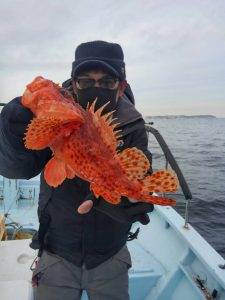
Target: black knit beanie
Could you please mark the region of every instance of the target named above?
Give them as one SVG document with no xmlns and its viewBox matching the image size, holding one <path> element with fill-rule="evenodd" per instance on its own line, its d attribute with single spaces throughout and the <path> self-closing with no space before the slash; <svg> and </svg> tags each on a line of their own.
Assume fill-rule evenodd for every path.
<svg viewBox="0 0 225 300">
<path fill-rule="evenodd" d="M 111 43 L 103 41 L 94 41 L 90 42 L 83 43 L 78 46 L 75 51 L 75 60 L 72 64 L 72 68 L 71 77 L 76 78 L 78 74 L 85 70 L 101 69 L 105 70 L 114 76 L 118 77 L 121 81 L 126 79 L 125 69 L 124 56 L 123 51 L 120 45 L 115 43 Z"/>
</svg>

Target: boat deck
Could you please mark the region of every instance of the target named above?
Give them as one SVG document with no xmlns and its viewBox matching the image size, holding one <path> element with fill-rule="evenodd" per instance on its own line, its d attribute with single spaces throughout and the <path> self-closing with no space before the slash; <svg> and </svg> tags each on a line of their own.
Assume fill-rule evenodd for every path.
<svg viewBox="0 0 225 300">
<path fill-rule="evenodd" d="M 155 206 L 154 211 L 150 215 L 151 223 L 145 227 L 135 222 L 132 230 L 135 231 L 136 227 L 140 226 L 140 232 L 137 239 L 128 243 L 128 247 L 131 253 L 133 267 L 129 271 L 129 286 L 130 300 L 211 300 L 215 299 L 225 300 L 225 270 L 220 267 L 225 265 L 224 259 L 196 232 L 191 225 L 188 229 L 184 227 L 184 220 L 175 210 L 170 207 L 165 207 Z M 33 300 L 31 282 L 31 275 L 30 266 L 36 254 L 29 246 L 29 240 L 19 240 L 17 241 L 4 241 L 0 242 L 0 282 L 1 300 L 9 300 L 13 299 L 22 300 Z M 0 214 L 7 214 L 6 223 L 15 222 L 25 226 L 23 228 L 38 229 L 37 206 L 38 186 L 35 182 L 10 180 L 4 179 L 4 183 L 0 179 L 0 191 L 2 182 L 4 189 L 4 202 L 0 199 Z M 82 300 L 88 300 L 85 292 L 82 297 Z M 22 297 L 18 298 L 20 288 Z"/>
<path fill-rule="evenodd" d="M 147 226 L 141 226 L 140 233 L 137 240 L 128 242 L 128 247 L 131 253 L 133 266 L 129 271 L 129 291 L 131 300 L 195 300 L 216 299 L 225 300 L 225 270 L 220 269 L 219 265 L 224 264 L 224 259 L 191 227 L 184 230 L 183 223 L 184 220 L 170 207 L 156 207 L 155 210 L 150 214 L 151 224 Z M 22 240 L 20 241 L 10 241 L 0 242 L 0 280 L 1 300 L 17 299 L 18 300 L 32 300 L 31 275 L 30 266 L 36 254 L 29 246 L 30 240 Z M 17 215 L 23 217 L 25 211 L 26 217 L 32 210 L 23 210 L 21 202 L 20 212 Z M 24 293 L 23 298 L 18 298 L 18 289 L 22 288 Z M 85 292 L 82 297 L 82 300 L 88 300 Z M 11 285 L 10 298 L 8 298 L 8 288 Z M 203 282 L 203 289 L 200 287 L 198 279 Z M 140 225 L 135 223 L 133 230 Z M 213 293 L 220 296 L 212 298 Z"/>
</svg>

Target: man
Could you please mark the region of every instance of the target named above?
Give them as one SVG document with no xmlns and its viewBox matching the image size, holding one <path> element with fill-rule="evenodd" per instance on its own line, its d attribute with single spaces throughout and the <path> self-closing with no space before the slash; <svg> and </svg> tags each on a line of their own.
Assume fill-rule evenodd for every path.
<svg viewBox="0 0 225 300">
<path fill-rule="evenodd" d="M 17 97 L 5 106 L 1 113 L 0 124 L 0 173 L 4 176 L 10 178 L 29 179 L 41 173 L 41 181 L 38 213 L 40 224 L 37 238 L 33 240 L 31 246 L 40 249 L 40 260 L 32 278 L 37 283 L 37 300 L 77 300 L 81 298 L 82 290 L 86 290 L 90 300 L 124 300 L 129 299 L 128 290 L 128 269 L 132 265 L 126 243 L 132 223 L 136 221 L 146 224 L 150 221 L 146 213 L 153 210 L 153 205 L 142 203 L 132 203 L 127 199 L 123 198 L 120 205 L 112 205 L 101 199 L 95 199 L 89 188 L 89 183 L 78 178 L 65 180 L 59 187 L 55 188 L 48 186 L 43 177 L 43 170 L 51 155 L 50 149 L 39 151 L 30 151 L 25 148 L 23 140 L 25 130 L 33 115 L 29 110 L 21 105 L 21 98 Z M 109 101 L 109 105 L 104 109 L 103 113 L 114 110 L 113 118 L 117 116 L 122 136 L 122 142 L 118 148 L 118 152 L 128 147 L 136 147 L 142 150 L 151 162 L 151 155 L 147 149 L 147 137 L 142 116 L 138 113 L 133 104 L 132 92 L 127 87 L 124 58 L 122 48 L 117 44 L 100 41 L 96 41 L 81 44 L 77 47 L 73 64 L 71 78 L 63 84 L 73 93 L 75 100 L 84 108 L 97 97 L 97 105 L 101 106 Z"/>
</svg>

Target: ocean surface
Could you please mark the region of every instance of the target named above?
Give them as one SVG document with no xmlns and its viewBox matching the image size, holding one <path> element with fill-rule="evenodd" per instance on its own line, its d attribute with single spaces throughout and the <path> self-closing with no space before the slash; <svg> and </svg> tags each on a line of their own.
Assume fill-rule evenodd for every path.
<svg viewBox="0 0 225 300">
<path fill-rule="evenodd" d="M 198 117 L 188 118 L 178 117 L 180 118 L 147 117 L 145 122 L 155 122 L 151 126 L 158 130 L 164 138 L 176 160 L 185 178 L 192 193 L 193 198 L 191 201 L 189 222 L 225 259 L 225 118 L 206 118 Z M 165 158 L 154 137 L 150 132 L 149 139 L 149 148 L 153 155 L 153 169 L 157 169 L 165 167 Z M 185 205 L 185 200 L 180 189 L 176 195 L 173 195 L 177 202 L 175 209 L 184 217 Z"/>
</svg>

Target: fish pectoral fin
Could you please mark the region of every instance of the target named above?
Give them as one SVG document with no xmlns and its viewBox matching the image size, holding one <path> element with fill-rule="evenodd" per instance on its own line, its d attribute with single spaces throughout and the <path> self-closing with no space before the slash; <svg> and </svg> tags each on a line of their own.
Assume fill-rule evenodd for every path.
<svg viewBox="0 0 225 300">
<path fill-rule="evenodd" d="M 143 191 L 148 192 L 175 192 L 177 191 L 179 186 L 179 182 L 177 177 L 175 173 L 173 171 L 166 169 L 162 169 L 153 173 L 149 176 L 145 177 L 146 178 L 142 181 L 143 185 Z"/>
<path fill-rule="evenodd" d="M 144 176 L 147 172 L 150 166 L 150 163 L 142 151 L 134 147 L 132 148 L 128 148 L 119 153 L 115 155 L 116 160 L 118 161 L 123 171 L 130 180 L 134 179 L 135 180 L 139 180 L 144 178 Z"/>
<path fill-rule="evenodd" d="M 29 149 L 36 150 L 40 150 L 45 148 L 49 146 L 54 138 L 58 137 L 59 133 L 64 132 L 66 136 L 67 135 L 68 135 L 70 131 L 76 129 L 80 125 L 72 122 L 65 124 L 65 122 L 61 120 L 52 118 L 44 119 L 34 118 L 28 126 L 25 135 L 25 147 Z"/>
<path fill-rule="evenodd" d="M 104 188 L 93 183 L 91 183 L 90 186 L 90 190 L 92 190 L 96 198 L 99 198 L 99 196 L 103 197 L 106 201 L 112 204 L 116 204 L 120 203 L 120 200 L 121 196 L 119 194 L 112 190 L 111 191 L 109 190 L 104 189 Z"/>
<path fill-rule="evenodd" d="M 44 175 L 46 182 L 51 186 L 56 187 L 62 183 L 66 178 L 70 178 L 70 179 L 74 178 L 75 174 L 75 172 L 64 162 L 60 159 L 54 156 L 54 157 L 49 160 L 45 168 Z"/>
</svg>

